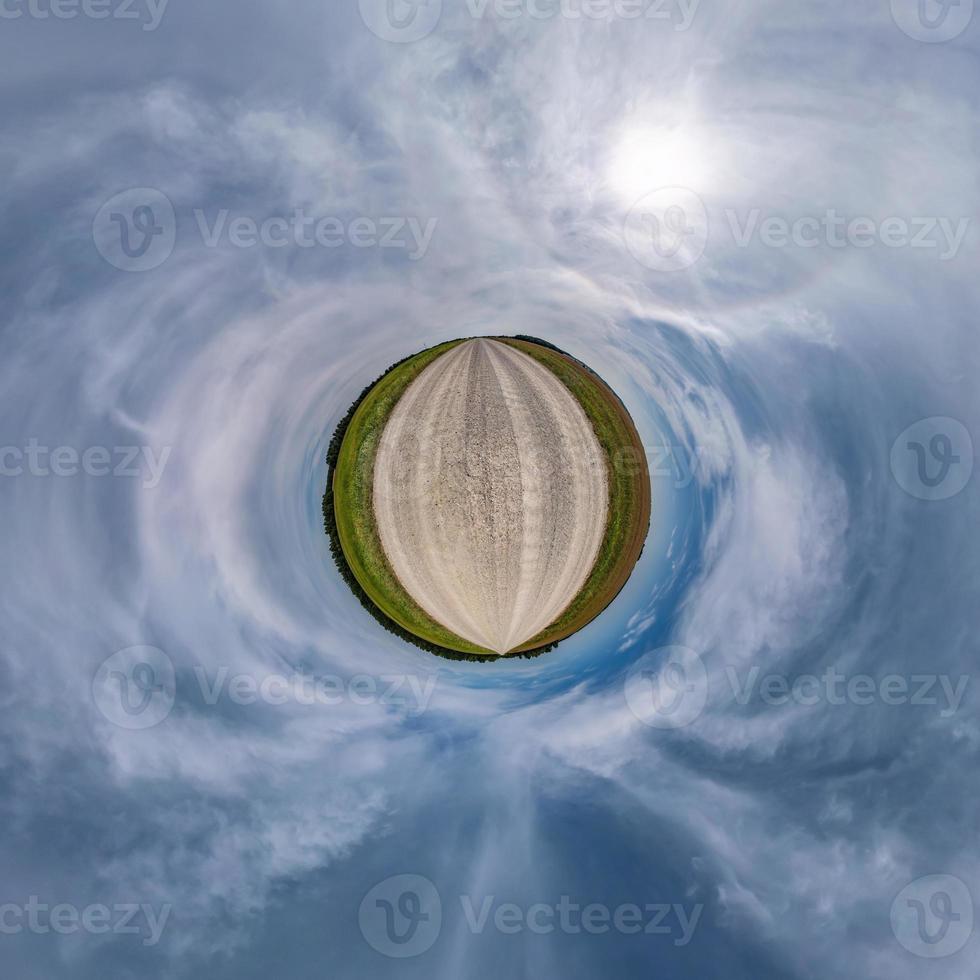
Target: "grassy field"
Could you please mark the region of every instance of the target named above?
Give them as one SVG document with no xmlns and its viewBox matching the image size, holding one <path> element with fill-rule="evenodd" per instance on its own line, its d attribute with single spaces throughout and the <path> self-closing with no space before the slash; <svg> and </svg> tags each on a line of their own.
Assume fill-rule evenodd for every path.
<svg viewBox="0 0 980 980">
<path fill-rule="evenodd" d="M 407 387 L 428 364 L 461 341 L 453 341 L 428 349 L 396 366 L 375 385 L 357 408 L 344 435 L 333 478 L 333 507 L 337 530 L 345 557 L 352 572 L 368 597 L 382 613 L 413 634 L 430 643 L 463 653 L 494 656 L 492 652 L 472 644 L 448 630 L 425 613 L 404 589 L 395 576 L 384 553 L 376 526 L 372 499 L 374 464 L 382 431 L 395 405 Z"/>
<path fill-rule="evenodd" d="M 599 615 L 613 600 L 625 585 L 642 552 L 649 527 L 651 511 L 651 496 L 649 474 L 645 451 L 631 418 L 623 403 L 596 373 L 569 355 L 541 345 L 512 338 L 494 338 L 521 350 L 550 369 L 573 393 L 587 414 L 606 456 L 610 490 L 609 510 L 604 538 L 591 573 L 582 589 L 558 619 L 528 643 L 529 648 L 557 642 L 578 631 Z"/>
<path fill-rule="evenodd" d="M 426 366 L 461 341 L 457 340 L 433 347 L 396 365 L 367 392 L 340 434 L 342 438 L 324 504 L 328 533 L 335 530 L 342 556 L 354 581 L 345 575 L 357 595 L 384 624 L 386 619 L 423 641 L 422 647 L 443 655 L 460 654 L 462 660 L 496 656 L 492 652 L 468 642 L 430 618 L 401 586 L 384 553 L 376 525 L 372 498 L 374 466 L 382 431 L 401 394 Z M 650 521 L 650 485 L 645 453 L 628 412 L 613 391 L 589 368 L 560 351 L 521 339 L 497 337 L 546 365 L 568 388 L 583 407 L 605 452 L 610 486 L 610 506 L 604 538 L 590 576 L 572 603 L 555 622 L 510 656 L 535 655 L 547 650 L 597 617 L 624 586 L 641 553 Z"/>
</svg>

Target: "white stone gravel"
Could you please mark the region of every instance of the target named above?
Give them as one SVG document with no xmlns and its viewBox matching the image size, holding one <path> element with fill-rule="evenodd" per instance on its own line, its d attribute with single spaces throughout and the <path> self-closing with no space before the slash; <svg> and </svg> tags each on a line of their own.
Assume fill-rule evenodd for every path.
<svg viewBox="0 0 980 980">
<path fill-rule="evenodd" d="M 582 407 L 553 373 L 526 354 L 498 341 L 479 339 L 464 342 L 432 362 L 407 389 L 389 419 L 379 445 L 374 476 L 374 506 L 382 545 L 400 582 L 428 614 L 461 637 L 499 653 L 515 650 L 555 620 L 583 586 L 601 545 L 608 508 L 608 487 L 605 457 Z"/>
</svg>

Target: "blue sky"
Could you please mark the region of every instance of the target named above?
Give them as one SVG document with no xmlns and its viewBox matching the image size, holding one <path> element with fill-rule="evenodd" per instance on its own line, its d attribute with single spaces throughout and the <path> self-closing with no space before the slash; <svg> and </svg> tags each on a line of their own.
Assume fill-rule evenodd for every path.
<svg viewBox="0 0 980 980">
<path fill-rule="evenodd" d="M 0 817 L 0 973 L 20 979 L 439 977 L 863 978 L 972 980 L 978 955 L 973 903 L 979 901 L 977 660 L 980 498 L 972 465 L 978 422 L 980 24 L 970 2 L 682 3 L 524 3 L 229 0 L 52 5 L 5 0 L 0 18 L 0 400 Z M 326 443 L 354 397 L 393 361 L 450 337 L 505 333 L 543 336 L 595 367 L 629 405 L 654 466 L 653 529 L 630 584 L 600 619 L 547 657 L 488 666 L 440 662 L 378 630 L 333 570 L 320 514 Z M 592 928 L 562 920 L 562 905 L 594 906 Z"/>
</svg>

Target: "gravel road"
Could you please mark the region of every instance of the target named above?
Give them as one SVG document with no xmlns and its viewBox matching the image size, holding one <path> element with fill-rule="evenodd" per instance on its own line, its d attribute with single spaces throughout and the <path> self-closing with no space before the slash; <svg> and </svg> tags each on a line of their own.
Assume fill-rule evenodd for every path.
<svg viewBox="0 0 980 980">
<path fill-rule="evenodd" d="M 556 619 L 583 586 L 600 548 L 609 504 L 605 457 L 584 411 L 564 385 L 547 369 L 526 354 L 497 341 L 480 339 L 464 342 L 432 362 L 406 390 L 389 419 L 379 445 L 374 474 L 374 506 L 382 545 L 399 581 L 428 614 L 460 636 L 501 654 L 519 647 Z"/>
</svg>

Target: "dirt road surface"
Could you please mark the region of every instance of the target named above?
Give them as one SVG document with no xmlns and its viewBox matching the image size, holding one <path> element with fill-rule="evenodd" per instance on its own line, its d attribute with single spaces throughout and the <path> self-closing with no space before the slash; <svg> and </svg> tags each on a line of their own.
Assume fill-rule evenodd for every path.
<svg viewBox="0 0 980 980">
<path fill-rule="evenodd" d="M 390 416 L 379 445 L 374 474 L 374 507 L 382 546 L 400 583 L 429 615 L 459 635 L 500 654 L 517 648 L 554 621 L 583 586 L 602 543 L 608 507 L 608 484 L 603 453 L 584 410 L 556 376 L 526 354 L 497 341 L 480 339 L 463 342 L 430 364 L 408 388 Z"/>
</svg>

